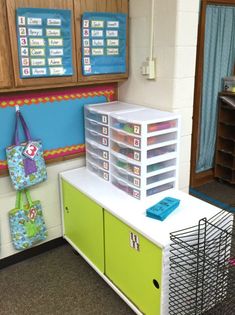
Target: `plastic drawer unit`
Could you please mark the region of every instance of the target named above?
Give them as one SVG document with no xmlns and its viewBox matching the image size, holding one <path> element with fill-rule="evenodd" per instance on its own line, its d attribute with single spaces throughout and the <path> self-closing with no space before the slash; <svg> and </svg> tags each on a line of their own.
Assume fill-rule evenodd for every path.
<svg viewBox="0 0 235 315">
<path fill-rule="evenodd" d="M 179 116 L 173 113 L 165 112 L 148 108 L 144 108 L 142 111 L 138 111 L 125 113 L 112 113 L 110 116 L 110 130 L 111 182 L 117 187 L 132 196 L 138 199 L 142 199 L 168 189 L 177 187 L 178 171 L 179 131 L 180 127 L 180 121 Z"/>
<path fill-rule="evenodd" d="M 110 177 L 109 171 L 110 169 L 110 115 L 113 113 L 122 113 L 130 111 L 140 110 L 143 108 L 137 105 L 124 103 L 116 101 L 116 102 L 93 104 L 85 106 L 85 127 L 86 149 L 86 163 L 88 170 L 108 181 Z"/>
</svg>

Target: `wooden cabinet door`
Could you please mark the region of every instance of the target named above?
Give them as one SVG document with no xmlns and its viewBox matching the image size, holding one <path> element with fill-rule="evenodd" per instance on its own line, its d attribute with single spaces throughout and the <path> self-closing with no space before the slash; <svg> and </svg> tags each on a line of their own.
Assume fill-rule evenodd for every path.
<svg viewBox="0 0 235 315">
<path fill-rule="evenodd" d="M 13 63 L 14 71 L 14 75 L 15 83 L 17 87 L 30 86 L 40 86 L 44 87 L 50 85 L 63 84 L 76 82 L 77 80 L 76 58 L 75 53 L 75 36 L 74 23 L 73 4 L 73 0 L 7 0 L 7 8 L 9 24 Z M 34 78 L 20 79 L 20 72 L 18 56 L 17 34 L 16 29 L 16 8 L 28 8 L 37 8 L 60 9 L 66 9 L 71 10 L 71 25 L 72 51 L 72 55 L 74 75 L 70 76 Z"/>
<path fill-rule="evenodd" d="M 112 81 L 112 82 L 128 78 L 128 38 L 129 34 L 128 25 L 129 0 L 91 0 L 87 1 L 81 0 L 75 0 L 74 4 L 76 29 L 77 54 L 78 76 L 78 82 L 99 82 Z M 119 13 L 123 13 L 127 14 L 127 19 L 126 42 L 126 73 L 114 74 L 105 74 L 86 76 L 82 76 L 81 55 L 81 26 L 82 14 L 85 12 L 100 12 Z"/>
<path fill-rule="evenodd" d="M 138 307 L 143 314 L 152 315 L 160 315 L 161 290 L 162 250 L 154 244 L 106 211 L 104 212 L 105 250 L 105 274 L 127 297 L 131 301 Z"/>
<path fill-rule="evenodd" d="M 100 271 L 104 273 L 104 250 L 103 227 L 103 209 L 94 202 L 71 185 L 64 181 L 62 181 L 63 199 L 64 236 L 71 242 L 94 264 Z"/>
<path fill-rule="evenodd" d="M 1 42 L 0 49 L 0 89 L 10 87 L 12 84 L 11 78 L 12 76 L 12 66 L 11 55 L 10 51 L 8 26 L 6 14 L 6 9 L 5 0 L 0 0 L 0 7 L 1 5 L 0 14 L 0 44 Z"/>
</svg>

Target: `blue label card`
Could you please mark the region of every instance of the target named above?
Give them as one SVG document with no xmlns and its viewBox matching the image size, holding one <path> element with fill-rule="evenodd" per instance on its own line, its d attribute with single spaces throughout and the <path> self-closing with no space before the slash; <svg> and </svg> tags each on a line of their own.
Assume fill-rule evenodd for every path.
<svg viewBox="0 0 235 315">
<path fill-rule="evenodd" d="M 87 76 L 90 75 L 118 73 L 126 73 L 126 25 L 127 15 L 119 13 L 109 13 L 87 12 L 83 14 L 82 21 L 82 63 L 83 75 Z"/>
<path fill-rule="evenodd" d="M 34 8 L 18 8 L 16 11 L 16 23 L 18 43 L 18 50 L 20 69 L 20 79 L 38 77 L 71 76 L 74 74 L 72 60 L 71 18 L 71 11 L 69 10 L 46 9 Z"/>
</svg>

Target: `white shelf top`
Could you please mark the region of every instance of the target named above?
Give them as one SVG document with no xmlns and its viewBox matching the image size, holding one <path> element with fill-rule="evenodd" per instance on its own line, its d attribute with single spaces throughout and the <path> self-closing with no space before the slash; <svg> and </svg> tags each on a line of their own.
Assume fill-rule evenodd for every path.
<svg viewBox="0 0 235 315">
<path fill-rule="evenodd" d="M 205 217 L 210 218 L 220 211 L 220 209 L 181 191 L 174 189 L 168 190 L 147 198 L 146 200 L 138 200 L 132 197 L 118 189 L 111 184 L 101 179 L 97 176 L 89 171 L 84 167 L 60 173 L 60 177 L 68 182 L 93 200 L 102 207 L 144 236 L 154 243 L 162 248 L 164 248 L 168 246 L 170 242 L 170 233 L 176 231 L 193 226 L 197 225 L 199 220 Z M 180 199 L 180 206 L 174 211 L 162 222 L 157 220 L 146 217 L 145 213 L 146 209 L 152 206 L 167 196 Z"/>
<path fill-rule="evenodd" d="M 121 102 L 119 101 L 116 101 L 107 103 L 102 103 L 90 104 L 86 105 L 86 108 L 91 110 L 93 109 L 97 112 L 95 113 L 109 114 L 115 112 L 123 112 L 136 110 L 138 111 L 146 108 L 142 106 L 134 104 Z"/>
<path fill-rule="evenodd" d="M 150 123 L 154 123 L 163 122 L 179 118 L 179 115 L 171 112 L 162 111 L 155 109 L 151 108 L 141 107 L 144 108 L 140 111 L 122 113 L 121 116 L 117 113 L 113 114 L 113 118 L 114 118 L 129 122 L 134 123 L 140 124 L 144 122 Z"/>
</svg>

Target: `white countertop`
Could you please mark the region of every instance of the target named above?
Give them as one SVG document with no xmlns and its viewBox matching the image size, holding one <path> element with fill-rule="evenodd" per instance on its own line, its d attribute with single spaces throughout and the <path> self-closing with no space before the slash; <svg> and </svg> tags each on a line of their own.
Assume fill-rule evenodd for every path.
<svg viewBox="0 0 235 315">
<path fill-rule="evenodd" d="M 170 232 L 172 232 L 197 225 L 199 220 L 205 217 L 208 219 L 222 210 L 190 195 L 175 189 L 168 190 L 150 197 L 142 201 L 137 200 L 118 189 L 111 184 L 101 179 L 97 176 L 89 171 L 84 167 L 60 173 L 60 177 L 64 179 L 79 190 L 88 196 L 98 204 L 141 234 L 157 245 L 164 248 L 170 244 Z M 175 210 L 162 222 L 157 220 L 146 217 L 145 210 L 167 196 L 180 199 L 180 206 Z"/>
</svg>

